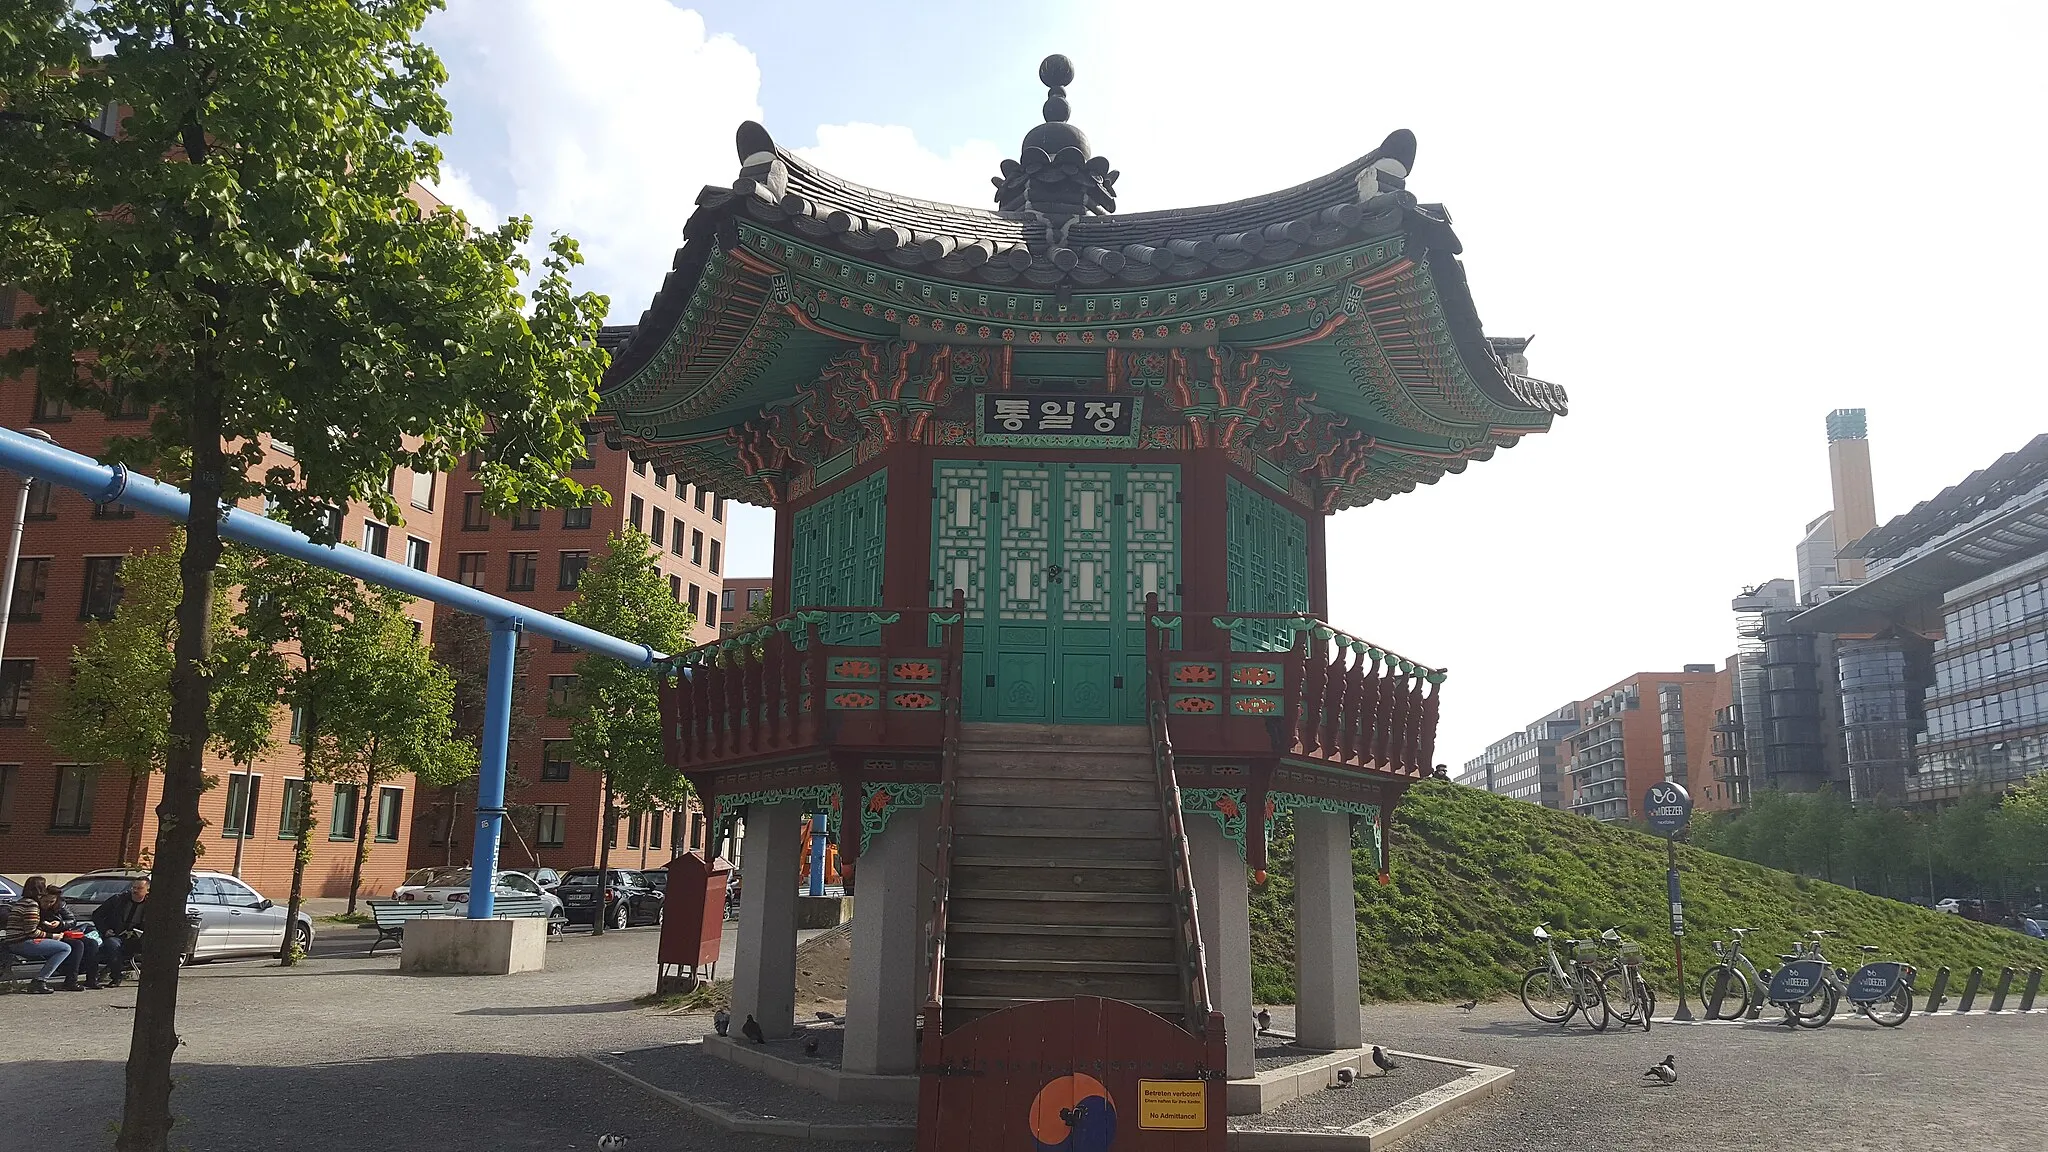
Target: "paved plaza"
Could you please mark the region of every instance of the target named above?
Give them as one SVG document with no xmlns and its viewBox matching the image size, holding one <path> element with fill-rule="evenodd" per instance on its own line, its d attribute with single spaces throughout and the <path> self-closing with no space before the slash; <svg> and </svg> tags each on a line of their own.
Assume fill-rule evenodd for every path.
<svg viewBox="0 0 2048 1152">
<path fill-rule="evenodd" d="M 710 1027 L 706 1015 L 668 1015 L 633 1003 L 653 986 L 656 933 L 642 929 L 594 939 L 578 931 L 549 946 L 549 971 L 506 978 L 415 977 L 398 974 L 396 955 L 360 956 L 369 934 L 328 927 L 311 963 L 292 972 L 261 961 L 215 963 L 185 970 L 174 1146 L 201 1152 L 456 1149 L 471 1152 L 590 1149 L 605 1131 L 630 1135 L 632 1152 L 795 1152 L 796 1142 L 730 1134 L 632 1088 L 578 1057 L 692 1039 Z M 1985 1150 L 2040 1148 L 2048 1067 L 2048 1015 L 1914 1018 L 1895 1032 L 1845 1018 L 1816 1033 L 1732 1024 L 1596 1034 L 1536 1024 L 1511 1000 L 1465 1012 L 1441 1005 L 1368 1006 L 1364 1012 L 1366 1042 L 1516 1068 L 1508 1090 L 1401 1143 L 1410 1152 L 1573 1149 L 1866 1148 L 1913 1146 Z M 103 1148 L 119 1108 L 134 992 L 125 989 L 91 994 L 0 998 L 8 1041 L 0 1060 L 0 1098 L 59 1101 L 40 1112 L 34 1147 Z M 1641 1087 L 1641 1071 L 1674 1051 L 1682 1077 L 1674 1088 Z"/>
</svg>

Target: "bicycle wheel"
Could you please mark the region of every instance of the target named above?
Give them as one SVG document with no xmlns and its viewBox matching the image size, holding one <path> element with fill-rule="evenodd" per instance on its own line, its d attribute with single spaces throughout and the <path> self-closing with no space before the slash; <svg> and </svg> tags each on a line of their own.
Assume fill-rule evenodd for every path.
<svg viewBox="0 0 2048 1152">
<path fill-rule="evenodd" d="M 1746 976 L 1741 971 L 1722 965 L 1716 965 L 1703 974 L 1700 984 L 1700 998 L 1703 1006 L 1711 1007 L 1714 988 L 1722 973 L 1727 973 L 1727 980 L 1718 1015 L 1710 1015 L 1709 1019 L 1726 1020 L 1741 1019 L 1746 1013 L 1751 1001 L 1751 993 Z"/>
<path fill-rule="evenodd" d="M 1839 1002 L 1839 994 L 1832 983 L 1823 983 L 1821 987 L 1820 1004 L 1810 1012 L 1805 1010 L 1812 1001 L 1803 1002 L 1794 1008 L 1794 1018 L 1799 1028 L 1817 1029 L 1827 1024 L 1836 1012 Z"/>
<path fill-rule="evenodd" d="M 1638 972 L 1637 977 L 1638 991 L 1643 1003 L 1644 1009 L 1641 1023 L 1644 1030 L 1648 1031 L 1656 1010 L 1656 999 L 1654 989 L 1645 982 Z"/>
<path fill-rule="evenodd" d="M 1529 972 L 1522 983 L 1521 997 L 1525 1007 L 1534 1018 L 1545 1023 L 1560 1024 L 1566 1022 L 1577 1007 L 1575 993 L 1570 983 L 1561 981 L 1547 968 L 1539 968 Z"/>
<path fill-rule="evenodd" d="M 1635 1025 L 1644 1007 L 1635 984 L 1624 971 L 1616 970 L 1603 974 L 1600 979 L 1600 989 L 1603 998 L 1610 1007 L 1612 1013 L 1625 1027 Z"/>
<path fill-rule="evenodd" d="M 1582 969 L 1579 974 L 1579 1008 L 1585 1014 L 1587 1021 L 1596 1032 L 1604 1032 L 1608 1027 L 1613 1015 L 1601 981 L 1591 969 Z"/>
<path fill-rule="evenodd" d="M 1890 997 L 1865 1005 L 1868 1017 L 1881 1026 L 1896 1027 L 1902 1025 L 1911 1014 L 1913 1007 L 1913 991 L 1907 983 L 1901 979 Z"/>
</svg>

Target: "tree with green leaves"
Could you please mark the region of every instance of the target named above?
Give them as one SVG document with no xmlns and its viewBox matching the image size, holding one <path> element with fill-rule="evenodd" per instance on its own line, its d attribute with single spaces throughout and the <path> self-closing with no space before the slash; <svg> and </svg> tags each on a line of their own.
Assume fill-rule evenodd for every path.
<svg viewBox="0 0 2048 1152">
<path fill-rule="evenodd" d="M 454 695 L 453 710 L 454 732 L 480 754 L 487 694 L 490 639 L 488 622 L 477 616 L 442 609 L 435 614 L 434 657 L 452 675 Z M 444 849 L 444 864 L 455 864 L 457 814 L 465 801 L 474 809 L 479 779 L 473 773 L 468 779 L 445 782 L 435 803 L 433 819 L 438 823 Z M 517 832 L 518 821 L 538 820 L 538 807 L 510 800 L 531 781 L 516 770 L 517 766 L 508 760 L 506 783 L 507 808 L 506 823 Z M 515 708 L 510 716 L 508 746 L 523 747 L 537 726 L 536 718 L 530 711 Z M 525 684 L 531 649 L 522 643 L 515 651 L 513 682 Z M 532 832 L 538 840 L 537 822 Z"/>
<path fill-rule="evenodd" d="M 600 869 L 608 869 L 612 833 L 620 809 L 640 814 L 655 808 L 678 809 L 688 801 L 689 784 L 667 764 L 663 754 L 657 676 L 602 655 L 590 654 L 577 661 L 575 687 L 555 712 L 574 721 L 569 743 L 573 763 L 602 773 L 603 795 L 599 827 Z M 569 620 L 667 654 L 682 650 L 694 621 L 690 612 L 675 600 L 656 562 L 657 555 L 645 536 L 631 530 L 608 539 L 606 552 L 581 574 L 577 598 L 564 613 Z M 602 903 L 594 931 L 604 931 Z"/>
<path fill-rule="evenodd" d="M 119 767 L 127 776 L 121 831 L 111 866 L 133 863 L 129 854 L 137 849 L 138 802 L 149 775 L 163 770 L 170 752 L 173 656 L 178 631 L 179 565 L 185 535 L 179 529 L 161 547 L 125 556 L 122 565 L 123 596 L 112 618 L 87 624 L 71 655 L 71 681 L 62 688 L 45 736 L 54 749 L 75 762 Z M 269 691 L 249 645 L 229 611 L 229 589 L 224 583 L 215 593 L 212 677 L 217 687 L 209 727 L 213 747 L 232 757 L 261 755 L 271 739 L 271 713 L 243 707 L 249 694 Z"/>
<path fill-rule="evenodd" d="M 382 596 L 367 603 L 368 615 L 353 621 L 343 631 L 353 643 L 344 643 L 321 715 L 321 734 L 331 751 L 330 779 L 352 783 L 358 788 L 356 841 L 347 913 L 354 914 L 372 838 L 372 810 L 381 784 L 411 773 L 421 787 L 439 787 L 476 774 L 477 748 L 453 736 L 454 681 L 448 669 L 435 662 L 428 648 L 416 637 L 412 620 L 400 608 L 402 601 Z"/>
<path fill-rule="evenodd" d="M 481 452 L 479 480 L 491 506 L 569 506 L 595 497 L 571 477 L 606 356 L 594 343 L 606 301 L 570 288 L 576 244 L 556 237 L 526 298 L 528 220 L 486 228 L 413 199 L 440 174 L 434 139 L 449 130 L 442 63 L 417 37 L 436 0 L 13 0 L 0 32 L 0 277 L 33 297 L 26 344 L 0 370 L 33 374 L 43 393 L 101 412 L 146 406 L 149 425 L 112 447 L 130 465 L 187 483 L 196 509 L 263 494 L 297 527 L 331 536 L 331 509 L 361 500 L 388 518 L 397 511 L 385 484 L 394 467 L 445 472 L 463 452 Z M 213 516 L 194 516 L 182 560 L 172 706 L 143 962 L 154 972 L 138 998 L 118 1152 L 164 1152 L 168 1140 L 182 910 L 200 834 L 216 577 L 223 541 Z M 290 444 L 293 462 L 266 466 L 266 447 Z"/>
</svg>

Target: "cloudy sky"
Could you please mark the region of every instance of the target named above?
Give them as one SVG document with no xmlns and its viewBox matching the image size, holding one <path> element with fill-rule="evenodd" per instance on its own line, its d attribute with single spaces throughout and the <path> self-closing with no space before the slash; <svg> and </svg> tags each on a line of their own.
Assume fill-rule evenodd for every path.
<svg viewBox="0 0 2048 1152">
<path fill-rule="evenodd" d="M 1823 416 L 1834 407 L 1868 408 L 1880 519 L 1895 515 L 2048 427 L 2039 333 L 2048 305 L 2040 112 L 2048 106 L 2048 5 L 2025 3 L 1418 4 L 951 2 L 834 4 L 783 0 L 455 0 L 427 29 L 448 66 L 455 121 L 443 191 L 475 213 L 525 212 L 584 243 L 588 286 L 611 295 L 616 322 L 634 320 L 659 285 L 699 187 L 734 177 L 733 127 L 751 117 L 828 171 L 910 195 L 982 205 L 998 163 L 1038 118 L 1037 60 L 1055 50 L 1075 60 L 1074 120 L 1116 165 L 1125 212 L 1206 203 L 1280 189 L 1343 165 L 1401 126 L 1421 139 L 1411 190 L 1450 206 L 1488 332 L 1536 336 L 1531 370 L 1569 389 L 1573 413 L 1554 429 L 1430 489 L 1338 516 L 1330 531 L 1336 623 L 1451 670 L 1438 757 L 1458 764 L 1510 729 L 1632 673 L 1725 659 L 1735 644 L 1727 601 L 1745 585 L 1792 573 L 1792 546 L 1828 500 Z M 729 572 L 768 571 L 768 516 L 735 519 Z"/>
</svg>

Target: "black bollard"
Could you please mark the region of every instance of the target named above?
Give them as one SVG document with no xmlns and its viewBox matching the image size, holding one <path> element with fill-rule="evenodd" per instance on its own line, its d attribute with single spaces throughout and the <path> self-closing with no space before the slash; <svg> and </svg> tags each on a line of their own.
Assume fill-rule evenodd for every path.
<svg viewBox="0 0 2048 1152">
<path fill-rule="evenodd" d="M 2038 992 L 2042 977 L 2042 971 L 2039 967 L 2030 970 L 2023 994 L 2020 1008 L 2021 1012 L 2032 1012 L 2035 999 Z"/>
<path fill-rule="evenodd" d="M 1988 1011 L 1994 1013 L 2002 1011 L 2016 971 L 2008 965 L 2002 971 Z"/>
<path fill-rule="evenodd" d="M 1971 1011 L 1976 996 L 1981 986 L 1983 971 L 1982 967 L 1973 967 L 1968 976 L 1957 1010 L 1957 1014 L 1965 1014 Z"/>
<path fill-rule="evenodd" d="M 1721 1019 L 1721 1007 L 1730 980 L 1731 970 L 1724 964 L 1717 967 L 1717 976 L 1711 987 L 1711 991 L 1706 1009 L 1706 1019 L 1712 1021 Z"/>
<path fill-rule="evenodd" d="M 1938 970 L 1924 1010 L 1925 1014 L 1933 1014 L 1939 1010 L 1944 999 L 1950 976 L 1950 968 L 1944 964 Z"/>
</svg>

